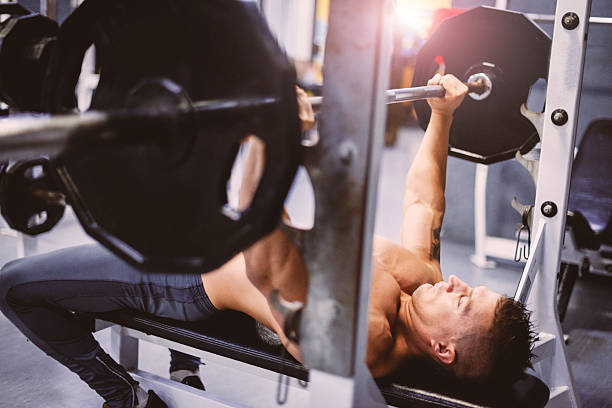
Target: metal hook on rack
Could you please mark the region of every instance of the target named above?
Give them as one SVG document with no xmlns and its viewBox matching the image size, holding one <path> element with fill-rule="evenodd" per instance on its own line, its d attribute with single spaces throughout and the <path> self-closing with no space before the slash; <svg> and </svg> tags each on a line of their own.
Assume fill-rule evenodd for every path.
<svg viewBox="0 0 612 408">
<path fill-rule="evenodd" d="M 278 405 L 283 405 L 287 402 L 288 398 L 290 379 L 290 377 L 280 373 L 279 374 L 277 386 L 276 401 Z M 285 378 L 284 385 L 284 391 L 283 388 L 283 377 Z"/>
<path fill-rule="evenodd" d="M 530 250 L 531 232 L 529 226 L 527 225 L 520 224 L 518 229 L 516 246 L 515 248 L 514 261 L 517 262 L 521 261 L 521 259 L 528 260 L 530 254 Z M 522 233 L 523 231 L 527 231 L 527 242 L 524 246 L 520 246 Z"/>
<path fill-rule="evenodd" d="M 517 240 L 515 250 L 514 261 L 518 263 L 523 257 L 526 261 L 530 255 L 531 229 L 532 217 L 532 205 L 524 205 L 519 203 L 515 196 L 511 203 L 512 207 L 521 215 L 521 224 L 518 224 Z M 521 239 L 523 234 L 523 230 L 527 232 L 527 244 L 521 247 Z"/>
</svg>

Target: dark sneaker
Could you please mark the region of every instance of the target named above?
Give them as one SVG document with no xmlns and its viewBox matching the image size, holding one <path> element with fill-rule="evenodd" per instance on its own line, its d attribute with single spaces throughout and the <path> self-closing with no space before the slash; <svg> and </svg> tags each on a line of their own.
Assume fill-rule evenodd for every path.
<svg viewBox="0 0 612 408">
<path fill-rule="evenodd" d="M 147 403 L 146 408 L 168 408 L 168 407 L 165 402 L 162 401 L 153 390 L 149 390 L 148 393 L 148 399 Z"/>
<path fill-rule="evenodd" d="M 205 390 L 205 387 L 202 382 L 199 376 L 195 375 L 191 375 L 193 376 L 187 376 L 180 382 L 187 385 L 201 390 Z"/>
<path fill-rule="evenodd" d="M 148 393 L 148 397 L 147 404 L 145 408 L 168 408 L 168 407 L 157 395 L 153 390 L 149 390 Z M 103 408 L 109 408 L 109 407 L 105 402 L 102 407 Z"/>
</svg>

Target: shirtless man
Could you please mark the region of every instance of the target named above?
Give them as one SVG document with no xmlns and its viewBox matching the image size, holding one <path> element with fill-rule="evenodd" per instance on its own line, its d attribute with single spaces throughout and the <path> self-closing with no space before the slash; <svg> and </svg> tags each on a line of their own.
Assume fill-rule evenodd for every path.
<svg viewBox="0 0 612 408">
<path fill-rule="evenodd" d="M 410 360 L 418 359 L 432 361 L 463 380 L 481 381 L 493 376 L 497 379 L 516 378 L 529 364 L 533 339 L 528 318 L 523 306 L 482 286 L 472 288 L 452 274 L 445 283 L 440 269 L 440 233 L 445 207 L 444 196 L 449 135 L 454 111 L 460 105 L 468 90 L 467 86 L 451 75 L 435 75 L 427 85 L 443 85 L 447 96 L 428 100 L 433 112 L 424 139 L 407 175 L 401 235 L 399 244 L 378 236 L 374 236 L 367 358 L 367 364 L 374 377 L 381 377 L 391 373 Z M 203 275 L 203 282 L 213 302 L 219 298 L 219 307 L 239 310 L 251 315 L 278 333 L 289 351 L 299 360 L 298 344 L 289 342 L 280 328 L 285 326 L 283 316 L 272 307 L 263 307 L 264 299 L 269 299 L 272 291 L 277 288 L 284 300 L 305 302 L 307 290 L 307 274 L 295 245 L 278 229 L 225 265 L 237 271 L 227 273 L 246 274 L 254 285 L 265 296 L 259 299 L 261 306 L 249 303 L 257 297 L 240 297 L 227 304 L 225 294 L 216 295 L 216 290 L 231 291 L 233 283 L 226 287 L 219 281 L 226 280 L 216 273 Z M 257 184 L 257 171 L 247 170 L 260 168 L 258 146 L 249 149 L 241 198 L 248 200 Z M 255 311 L 266 311 L 266 315 L 255 315 Z"/>
<path fill-rule="evenodd" d="M 147 394 L 129 374 L 103 351 L 91 334 L 75 320 L 70 312 L 101 312 L 128 308 L 172 319 L 191 321 L 205 319 L 220 310 L 231 309 L 246 313 L 277 333 L 290 353 L 300 360 L 299 345 L 288 340 L 283 331 L 284 317 L 267 302 L 273 289 L 278 289 L 283 299 L 305 302 L 307 290 L 307 274 L 298 250 L 283 232 L 277 229 L 215 271 L 201 275 L 146 273 L 135 269 L 98 245 L 80 246 L 10 262 L 0 271 L 0 309 L 34 344 L 76 373 L 106 400 L 105 406 L 111 408 L 158 408 L 166 405 L 151 391 Z M 430 100 L 433 113 L 423 141 L 406 180 L 401 240 L 399 244 L 376 236 L 374 243 L 367 363 L 374 377 L 387 375 L 412 358 L 425 359 L 441 366 L 460 379 L 481 380 L 493 374 L 497 379 L 518 376 L 529 363 L 532 337 L 528 319 L 522 306 L 483 287 L 470 287 L 451 274 L 447 283 L 442 280 L 439 261 L 440 229 L 444 212 L 444 190 L 449 131 L 453 115 L 468 89 L 453 76 L 433 77 L 429 84 L 441 84 L 448 91 L 444 98 Z M 245 206 L 256 187 L 261 168 L 261 146 L 252 141 L 247 157 L 239 206 Z M 307 122 L 313 117 L 304 95 L 298 91 L 302 118 Z"/>
</svg>

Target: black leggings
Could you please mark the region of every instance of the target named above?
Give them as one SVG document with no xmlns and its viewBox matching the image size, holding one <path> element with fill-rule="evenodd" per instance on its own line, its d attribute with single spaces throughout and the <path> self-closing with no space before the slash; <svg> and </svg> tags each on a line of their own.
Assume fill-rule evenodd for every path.
<svg viewBox="0 0 612 408">
<path fill-rule="evenodd" d="M 88 329 L 75 319 L 71 312 L 104 312 L 125 309 L 137 310 L 162 317 L 185 321 L 195 321 L 205 319 L 218 311 L 208 299 L 199 274 L 179 274 L 147 273 L 137 270 L 99 245 L 95 244 L 69 248 L 41 255 L 33 256 L 10 262 L 0 271 L 0 309 L 25 336 L 41 349 L 76 373 L 104 398 L 111 408 L 131 408 L 134 404 L 136 383 L 121 366 L 112 360 L 101 348 Z M 194 369 L 199 362 L 196 358 L 177 352 L 171 352 L 173 358 L 171 370 L 182 369 Z"/>
</svg>

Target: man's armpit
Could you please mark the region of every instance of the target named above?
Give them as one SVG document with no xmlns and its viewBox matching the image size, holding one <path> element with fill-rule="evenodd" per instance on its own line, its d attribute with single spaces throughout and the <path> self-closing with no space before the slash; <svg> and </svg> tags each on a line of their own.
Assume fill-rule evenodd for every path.
<svg viewBox="0 0 612 408">
<path fill-rule="evenodd" d="M 436 228 L 432 231 L 432 235 L 431 254 L 430 252 L 431 257 L 439 262 L 440 260 L 440 238 L 441 228 L 440 227 Z"/>
</svg>

